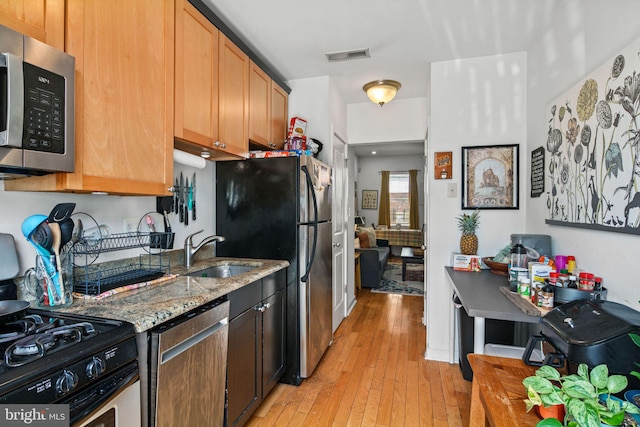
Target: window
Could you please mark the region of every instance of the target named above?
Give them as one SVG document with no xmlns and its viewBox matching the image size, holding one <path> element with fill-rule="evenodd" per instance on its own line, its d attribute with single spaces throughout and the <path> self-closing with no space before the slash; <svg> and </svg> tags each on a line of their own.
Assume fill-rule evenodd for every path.
<svg viewBox="0 0 640 427">
<path fill-rule="evenodd" d="M 409 213 L 410 209 L 409 196 L 409 176 L 408 172 L 391 172 L 389 179 L 390 215 L 391 226 L 399 224 L 408 227 L 409 225 Z"/>
</svg>

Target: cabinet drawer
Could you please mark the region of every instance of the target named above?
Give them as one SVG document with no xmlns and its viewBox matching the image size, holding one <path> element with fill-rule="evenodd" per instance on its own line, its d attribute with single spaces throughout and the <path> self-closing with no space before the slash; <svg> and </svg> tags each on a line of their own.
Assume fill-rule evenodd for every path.
<svg viewBox="0 0 640 427">
<path fill-rule="evenodd" d="M 230 307 L 229 316 L 231 320 L 248 309 L 257 305 L 262 299 L 261 291 L 262 279 L 234 291 L 227 295 L 230 302 Z"/>
<path fill-rule="evenodd" d="M 282 269 L 262 279 L 262 299 L 265 299 L 276 293 L 278 291 L 285 288 L 286 279 L 285 277 L 286 269 Z"/>
</svg>

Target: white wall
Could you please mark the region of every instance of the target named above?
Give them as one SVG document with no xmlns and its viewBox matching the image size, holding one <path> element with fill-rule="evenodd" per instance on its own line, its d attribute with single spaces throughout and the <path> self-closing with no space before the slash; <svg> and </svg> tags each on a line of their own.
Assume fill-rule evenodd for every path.
<svg viewBox="0 0 640 427">
<path fill-rule="evenodd" d="M 574 85 L 640 35 L 639 29 L 624 17 L 640 16 L 640 3 L 636 0 L 573 0 L 562 3 L 549 27 L 528 50 L 528 131 L 529 151 L 546 144 L 548 114 L 547 109 L 548 103 Z M 640 289 L 636 278 L 640 276 L 640 265 L 637 261 L 637 251 L 640 243 L 638 236 L 609 232 L 545 225 L 544 220 L 547 216 L 546 195 L 528 201 L 526 232 L 550 234 L 555 254 L 571 254 L 576 255 L 578 266 L 603 276 L 603 282 L 608 291 L 608 299 L 623 303 L 639 309 Z M 545 190 L 551 185 L 547 181 Z"/>
<path fill-rule="evenodd" d="M 61 193 L 41 193 L 4 191 L 4 182 L 0 182 L 0 204 L 3 208 L 0 212 L 0 232 L 13 234 L 19 256 L 21 274 L 35 263 L 35 250 L 26 240 L 21 231 L 21 225 L 24 219 L 33 214 L 48 215 L 53 207 L 58 203 L 71 202 L 76 203 L 75 213 L 83 212 L 91 215 L 98 223 L 108 225 L 112 233 L 122 233 L 124 218 L 142 218 L 144 214 L 156 211 L 156 197 L 132 197 L 101 195 L 88 195 Z M 179 223 L 177 214 L 169 214 L 172 229 L 176 234 L 174 242 L 174 249 L 181 249 L 186 236 L 199 230 L 205 229 L 195 240 L 196 244 L 201 237 L 215 233 L 215 208 L 214 185 L 215 167 L 213 162 L 207 162 L 206 169 L 195 169 L 184 165 L 174 164 L 174 172 L 177 177 L 181 171 L 190 179 L 194 171 L 197 175 L 197 221 L 189 221 L 189 227 Z M 96 262 L 132 257 L 145 252 L 141 249 L 128 250 L 101 254 Z M 82 215 L 75 215 L 74 220 L 81 217 L 84 227 L 90 227 Z M 141 231 L 148 232 L 143 220 Z M 162 222 L 158 222 L 158 229 L 163 230 Z"/>
<path fill-rule="evenodd" d="M 347 105 L 349 144 L 372 143 L 383 143 L 399 141 L 423 141 L 426 135 L 427 123 L 427 98 L 411 98 L 407 99 L 396 99 L 382 107 L 371 102 L 352 104 Z"/>
<path fill-rule="evenodd" d="M 520 144 L 520 210 L 481 210 L 478 233 L 480 255 L 492 255 L 510 242 L 510 233 L 525 232 L 526 197 L 524 193 L 527 164 L 526 160 L 526 99 L 527 61 L 526 52 L 503 55 L 433 63 L 431 70 L 431 93 L 429 143 L 428 158 L 432 160 L 436 151 L 453 151 L 453 180 L 435 180 L 429 175 L 429 200 L 427 204 L 427 345 L 426 358 L 440 360 L 450 360 L 450 350 L 453 338 L 452 320 L 451 287 L 443 266 L 450 265 L 450 254 L 459 250 L 460 233 L 457 228 L 455 218 L 461 214 L 460 179 L 461 174 L 461 146 L 471 146 L 509 144 Z M 447 186 L 450 182 L 457 186 L 456 197 L 447 198 Z"/>
<path fill-rule="evenodd" d="M 362 209 L 362 190 L 377 190 L 380 198 L 381 178 L 380 171 L 384 170 L 393 171 L 406 171 L 414 169 L 419 170 L 418 177 L 419 209 L 419 223 L 423 223 L 424 214 L 423 179 L 424 167 L 423 156 L 417 156 L 389 156 L 379 157 L 373 156 L 359 157 L 357 177 L 357 190 L 358 206 L 356 206 L 357 215 L 364 216 L 366 225 L 370 227 L 372 223 L 378 224 L 378 213 L 379 209 Z"/>
</svg>

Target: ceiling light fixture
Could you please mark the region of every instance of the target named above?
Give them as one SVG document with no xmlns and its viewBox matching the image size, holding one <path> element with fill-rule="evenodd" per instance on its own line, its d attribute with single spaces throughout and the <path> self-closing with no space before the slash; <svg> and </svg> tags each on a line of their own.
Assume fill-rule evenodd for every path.
<svg viewBox="0 0 640 427">
<path fill-rule="evenodd" d="M 398 90 L 400 89 L 401 85 L 398 81 L 392 80 L 375 80 L 364 85 L 363 89 L 371 101 L 380 105 L 381 106 L 390 101 L 395 97 Z"/>
</svg>

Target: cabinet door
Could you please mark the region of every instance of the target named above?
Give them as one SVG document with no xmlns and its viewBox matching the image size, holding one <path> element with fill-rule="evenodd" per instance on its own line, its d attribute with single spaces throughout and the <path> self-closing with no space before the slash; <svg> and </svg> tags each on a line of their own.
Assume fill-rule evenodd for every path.
<svg viewBox="0 0 640 427">
<path fill-rule="evenodd" d="M 218 54 L 219 30 L 186 0 L 178 0 L 176 7 L 176 27 L 175 96 L 175 134 L 176 138 L 195 143 L 205 147 L 213 147 L 213 143 L 218 140 Z"/>
<path fill-rule="evenodd" d="M 233 426 L 244 425 L 261 401 L 262 360 L 261 356 L 262 338 L 262 315 L 255 307 L 247 310 L 235 318 L 231 320 L 229 327 L 229 338 L 227 372 L 228 389 L 227 414 L 227 426 Z"/>
<path fill-rule="evenodd" d="M 0 24 L 13 29 L 19 32 L 41 41 L 60 50 L 64 50 L 65 14 L 65 0 L 3 0 L 0 4 Z"/>
<path fill-rule="evenodd" d="M 76 58 L 76 88 L 75 119 L 76 171 L 15 180 L 4 189 L 35 191 L 103 192 L 113 194 L 140 195 L 168 195 L 173 173 L 174 103 L 174 0 L 140 0 L 133 2 L 126 0 L 67 0 L 66 51 Z"/>
<path fill-rule="evenodd" d="M 249 57 L 243 52 L 225 36 L 220 32 L 219 49 L 219 142 L 221 148 L 230 153 L 244 157 L 248 157 L 248 133 L 249 73 Z"/>
<path fill-rule="evenodd" d="M 286 322 L 286 292 L 282 289 L 263 301 L 264 310 L 263 315 L 263 372 L 262 397 L 265 398 L 284 373 L 286 366 L 286 344 L 285 340 Z"/>
<path fill-rule="evenodd" d="M 283 150 L 286 139 L 288 126 L 288 94 L 276 83 L 272 80 L 271 91 L 271 124 L 270 128 L 271 134 L 270 141 L 274 150 Z"/>
<path fill-rule="evenodd" d="M 249 139 L 254 142 L 268 148 L 274 148 L 270 145 L 271 139 L 270 131 L 271 89 L 271 78 L 260 68 L 251 61 L 250 68 L 250 86 L 249 133 Z"/>
</svg>

